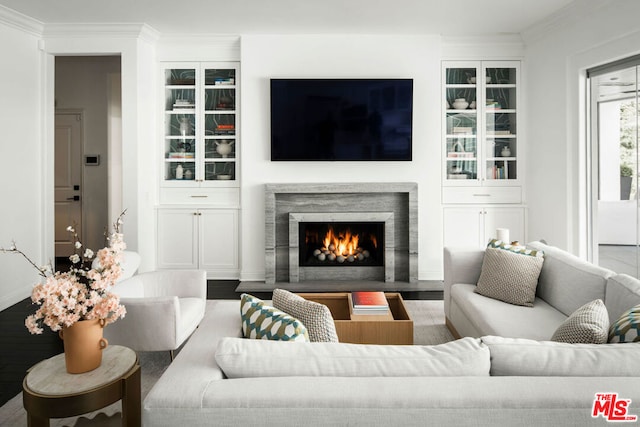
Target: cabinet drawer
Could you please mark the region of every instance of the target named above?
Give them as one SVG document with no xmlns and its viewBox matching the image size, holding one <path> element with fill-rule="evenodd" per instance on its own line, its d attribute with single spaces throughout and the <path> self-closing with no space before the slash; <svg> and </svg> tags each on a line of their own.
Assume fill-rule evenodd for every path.
<svg viewBox="0 0 640 427">
<path fill-rule="evenodd" d="M 229 188 L 195 188 L 191 189 L 181 188 L 160 188 L 160 204 L 184 204 L 211 205 L 231 207 L 235 207 L 239 206 L 239 189 L 231 187 Z"/>
<path fill-rule="evenodd" d="M 518 203 L 522 203 L 522 196 L 521 187 L 513 186 L 515 187 L 444 187 L 442 200 L 443 204 L 469 204 Z"/>
</svg>

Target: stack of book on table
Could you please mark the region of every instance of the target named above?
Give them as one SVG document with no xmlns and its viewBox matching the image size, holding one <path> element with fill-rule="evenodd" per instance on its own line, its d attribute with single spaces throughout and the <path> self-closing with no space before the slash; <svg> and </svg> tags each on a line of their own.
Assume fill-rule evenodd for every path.
<svg viewBox="0 0 640 427">
<path fill-rule="evenodd" d="M 369 315 L 380 314 L 384 315 L 389 313 L 389 305 L 384 293 L 385 292 L 373 291 L 355 291 L 351 293 L 353 308 L 353 314 L 358 314 Z"/>
</svg>

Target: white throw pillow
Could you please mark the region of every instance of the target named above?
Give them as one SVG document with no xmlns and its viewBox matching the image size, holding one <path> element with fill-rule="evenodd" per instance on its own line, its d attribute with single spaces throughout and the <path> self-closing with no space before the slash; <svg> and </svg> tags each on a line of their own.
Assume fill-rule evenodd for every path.
<svg viewBox="0 0 640 427">
<path fill-rule="evenodd" d="M 533 256 L 529 254 L 518 253 L 508 250 L 488 247 L 485 252 L 480 276 L 476 287 L 474 291 L 481 295 L 516 305 L 532 307 L 535 299 L 536 289 L 544 258 L 540 256 Z"/>
<path fill-rule="evenodd" d="M 326 305 L 307 300 L 297 295 L 282 289 L 274 289 L 272 301 L 274 307 L 298 319 L 304 324 L 307 329 L 310 341 L 315 342 L 339 342 L 332 314 Z"/>
<path fill-rule="evenodd" d="M 556 330 L 551 338 L 551 341 L 570 343 L 579 343 L 602 344 L 608 342 L 609 328 L 609 319 L 607 310 L 602 300 L 598 299 L 586 304 L 579 308 L 566 319 Z"/>
</svg>

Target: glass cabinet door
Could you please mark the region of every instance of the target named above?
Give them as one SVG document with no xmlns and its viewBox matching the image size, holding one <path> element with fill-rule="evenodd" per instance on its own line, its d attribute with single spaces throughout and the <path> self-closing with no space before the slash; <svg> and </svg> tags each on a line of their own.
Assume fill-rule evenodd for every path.
<svg viewBox="0 0 640 427">
<path fill-rule="evenodd" d="M 164 87 L 163 172 L 162 185 L 166 187 L 191 187 L 195 186 L 222 187 L 237 186 L 237 161 L 238 145 L 237 128 L 238 124 L 237 103 L 237 66 L 231 63 L 174 63 L 164 65 L 163 73 Z"/>
<path fill-rule="evenodd" d="M 446 68 L 444 72 L 445 76 L 445 103 L 446 111 L 445 124 L 446 130 L 445 138 L 446 180 L 475 180 L 479 179 L 478 172 L 478 79 L 477 67 L 468 67 L 462 66 L 458 68 Z"/>
<path fill-rule="evenodd" d="M 232 68 L 204 68 L 204 181 L 219 180 L 236 180 L 236 151 L 237 145 L 236 132 L 237 120 L 236 101 L 236 70 Z"/>
<path fill-rule="evenodd" d="M 197 149 L 196 130 L 199 125 L 196 114 L 197 100 L 196 86 L 197 74 L 196 68 L 173 68 L 164 70 L 165 113 L 164 122 L 164 181 L 196 180 L 196 165 Z"/>
<path fill-rule="evenodd" d="M 483 63 L 483 74 L 485 93 L 485 104 L 484 108 L 485 114 L 485 143 L 486 151 L 484 156 L 486 172 L 485 180 L 514 180 L 518 178 L 517 161 L 518 148 L 517 139 L 517 67 L 495 66 Z"/>
</svg>

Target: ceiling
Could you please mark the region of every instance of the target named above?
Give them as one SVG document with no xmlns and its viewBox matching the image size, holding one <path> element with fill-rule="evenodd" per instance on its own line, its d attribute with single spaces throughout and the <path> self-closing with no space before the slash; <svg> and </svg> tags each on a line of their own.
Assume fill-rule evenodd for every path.
<svg viewBox="0 0 640 427">
<path fill-rule="evenodd" d="M 369 0 L 150 0 L 0 0 L 0 4 L 46 24 L 93 23 L 145 23 L 163 34 L 282 34 L 293 33 L 316 34 L 439 34 L 447 36 L 518 34 L 553 15 L 572 3 L 597 3 L 605 0 L 395 0 L 391 1 Z"/>
</svg>

